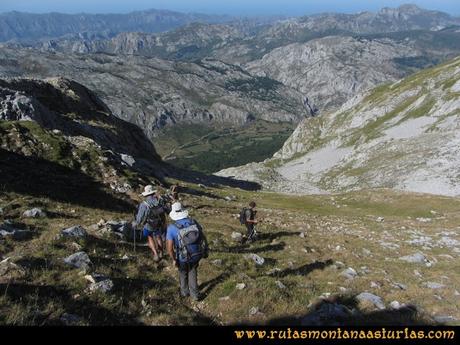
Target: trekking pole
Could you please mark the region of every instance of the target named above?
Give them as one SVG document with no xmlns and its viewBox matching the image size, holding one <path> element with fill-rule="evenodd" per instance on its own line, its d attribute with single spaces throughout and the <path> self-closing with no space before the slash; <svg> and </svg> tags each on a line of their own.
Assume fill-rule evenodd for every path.
<svg viewBox="0 0 460 345">
<path fill-rule="evenodd" d="M 136 227 L 133 227 L 133 233 L 134 231 L 133 236 L 134 234 L 133 239 L 133 244 L 134 254 L 136 251 Z"/>
</svg>

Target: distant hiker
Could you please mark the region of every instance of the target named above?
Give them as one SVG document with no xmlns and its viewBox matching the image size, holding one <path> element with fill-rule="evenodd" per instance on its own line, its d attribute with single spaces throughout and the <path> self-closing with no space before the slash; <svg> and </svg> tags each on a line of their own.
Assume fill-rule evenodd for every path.
<svg viewBox="0 0 460 345">
<path fill-rule="evenodd" d="M 147 238 L 149 246 L 154 256 L 154 261 L 156 262 L 160 261 L 163 255 L 163 246 L 161 236 L 161 232 L 163 225 L 164 220 L 165 222 L 164 210 L 162 206 L 157 192 L 152 185 L 148 185 L 144 188 L 144 192 L 140 194 L 145 197 L 145 200 L 139 205 L 137 215 L 134 224 L 135 228 L 143 225 L 143 236 Z"/>
<path fill-rule="evenodd" d="M 179 273 L 180 286 L 181 296 L 185 297 L 189 296 L 195 301 L 199 301 L 199 295 L 197 277 L 197 270 L 200 259 L 208 257 L 208 247 L 206 238 L 201 227 L 194 219 L 190 218 L 187 210 L 182 207 L 181 203 L 177 202 L 172 205 L 172 209 L 169 215 L 174 222 L 168 226 L 166 240 L 167 238 L 167 247 L 169 255 L 178 269 Z"/>
<path fill-rule="evenodd" d="M 247 233 L 246 236 L 246 242 L 249 243 L 255 240 L 256 238 L 256 231 L 255 226 L 258 222 L 256 219 L 257 212 L 255 208 L 256 208 L 256 204 L 253 200 L 249 204 L 249 209 L 248 207 L 244 207 L 240 213 L 240 222 L 241 224 L 246 226 Z"/>
<path fill-rule="evenodd" d="M 177 184 L 173 184 L 168 191 L 164 196 L 164 199 L 168 215 L 171 210 L 171 205 L 174 203 L 179 201 L 178 188 L 179 190 L 179 188 Z"/>
</svg>

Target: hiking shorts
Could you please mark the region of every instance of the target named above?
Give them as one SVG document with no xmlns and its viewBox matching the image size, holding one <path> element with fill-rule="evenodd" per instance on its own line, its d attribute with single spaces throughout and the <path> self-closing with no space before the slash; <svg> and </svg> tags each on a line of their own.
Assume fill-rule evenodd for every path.
<svg viewBox="0 0 460 345">
<path fill-rule="evenodd" d="M 143 237 L 156 237 L 161 236 L 162 232 L 162 230 L 161 228 L 153 230 L 147 229 L 149 228 L 144 228 L 143 231 Z"/>
</svg>

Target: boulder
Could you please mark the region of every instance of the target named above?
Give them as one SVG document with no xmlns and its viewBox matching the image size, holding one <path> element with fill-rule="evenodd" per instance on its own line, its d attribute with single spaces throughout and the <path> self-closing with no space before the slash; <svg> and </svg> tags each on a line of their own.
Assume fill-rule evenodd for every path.
<svg viewBox="0 0 460 345">
<path fill-rule="evenodd" d="M 252 260 L 257 266 L 261 266 L 265 263 L 265 259 L 261 257 L 256 254 L 252 253 L 244 255 L 246 259 L 248 259 Z"/>
<path fill-rule="evenodd" d="M 378 296 L 368 292 L 363 292 L 356 296 L 356 300 L 358 301 L 365 306 L 370 305 L 376 308 L 381 310 L 385 309 L 385 306 L 383 301 L 382 298 Z"/>
<path fill-rule="evenodd" d="M 430 289 L 442 289 L 446 287 L 445 285 L 440 283 L 434 282 L 426 282 L 422 284 L 424 285 L 423 286 Z"/>
<path fill-rule="evenodd" d="M 23 217 L 28 218 L 43 218 L 47 216 L 47 215 L 42 209 L 38 208 L 32 208 L 34 209 L 27 210 L 23 213 Z"/>
<path fill-rule="evenodd" d="M 244 283 L 238 283 L 240 284 L 236 284 L 236 289 L 238 290 L 242 290 L 246 288 L 246 284 Z"/>
<path fill-rule="evenodd" d="M 249 314 L 251 316 L 253 316 L 259 313 L 259 308 L 257 307 L 252 307 L 251 309 L 250 307 Z"/>
<path fill-rule="evenodd" d="M 421 253 L 415 253 L 415 254 L 404 256 L 398 259 L 409 263 L 424 263 L 428 262 L 428 261 L 425 255 Z"/>
<path fill-rule="evenodd" d="M 358 276 L 357 271 L 350 267 L 340 273 L 340 277 L 341 276 L 347 279 L 353 279 Z"/>
<path fill-rule="evenodd" d="M 83 238 L 84 238 L 87 236 L 87 232 L 86 231 L 82 226 L 78 225 L 79 226 L 75 226 L 65 229 L 62 230 L 61 233 L 64 237 Z"/>
<path fill-rule="evenodd" d="M 121 154 L 120 156 L 122 161 L 127 165 L 131 167 L 136 163 L 135 159 L 131 156 L 126 154 Z"/>
<path fill-rule="evenodd" d="M 334 322 L 340 323 L 340 321 L 347 318 L 352 315 L 352 311 L 345 306 L 337 303 L 322 302 L 312 311 L 306 316 L 301 319 L 300 322 L 301 326 L 320 326 L 325 324 L 329 325 Z"/>
<path fill-rule="evenodd" d="M 242 242 L 243 238 L 243 235 L 241 233 L 237 232 L 232 232 L 231 237 L 233 241 L 238 242 Z"/>
<path fill-rule="evenodd" d="M 85 252 L 81 251 L 71 255 L 64 259 L 65 263 L 72 266 L 76 268 L 88 269 L 92 263 L 89 257 Z"/>
<path fill-rule="evenodd" d="M 390 306 L 390 308 L 394 310 L 398 310 L 402 308 L 403 307 L 405 306 L 403 305 L 402 305 L 397 301 L 392 301 L 389 306 Z"/>
</svg>

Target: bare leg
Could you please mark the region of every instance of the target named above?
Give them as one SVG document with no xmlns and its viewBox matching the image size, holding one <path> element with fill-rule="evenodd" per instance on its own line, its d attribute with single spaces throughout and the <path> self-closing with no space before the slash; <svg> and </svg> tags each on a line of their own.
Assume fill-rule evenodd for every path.
<svg viewBox="0 0 460 345">
<path fill-rule="evenodd" d="M 156 242 L 153 237 L 154 236 L 148 236 L 148 245 L 152 251 L 153 252 L 154 258 L 157 258 L 158 260 L 158 253 L 157 249 Z"/>
<path fill-rule="evenodd" d="M 162 258 L 164 250 L 163 242 L 160 234 L 159 236 L 155 236 L 155 241 L 157 245 L 158 249 L 158 253 L 160 257 L 161 258 Z"/>
</svg>

